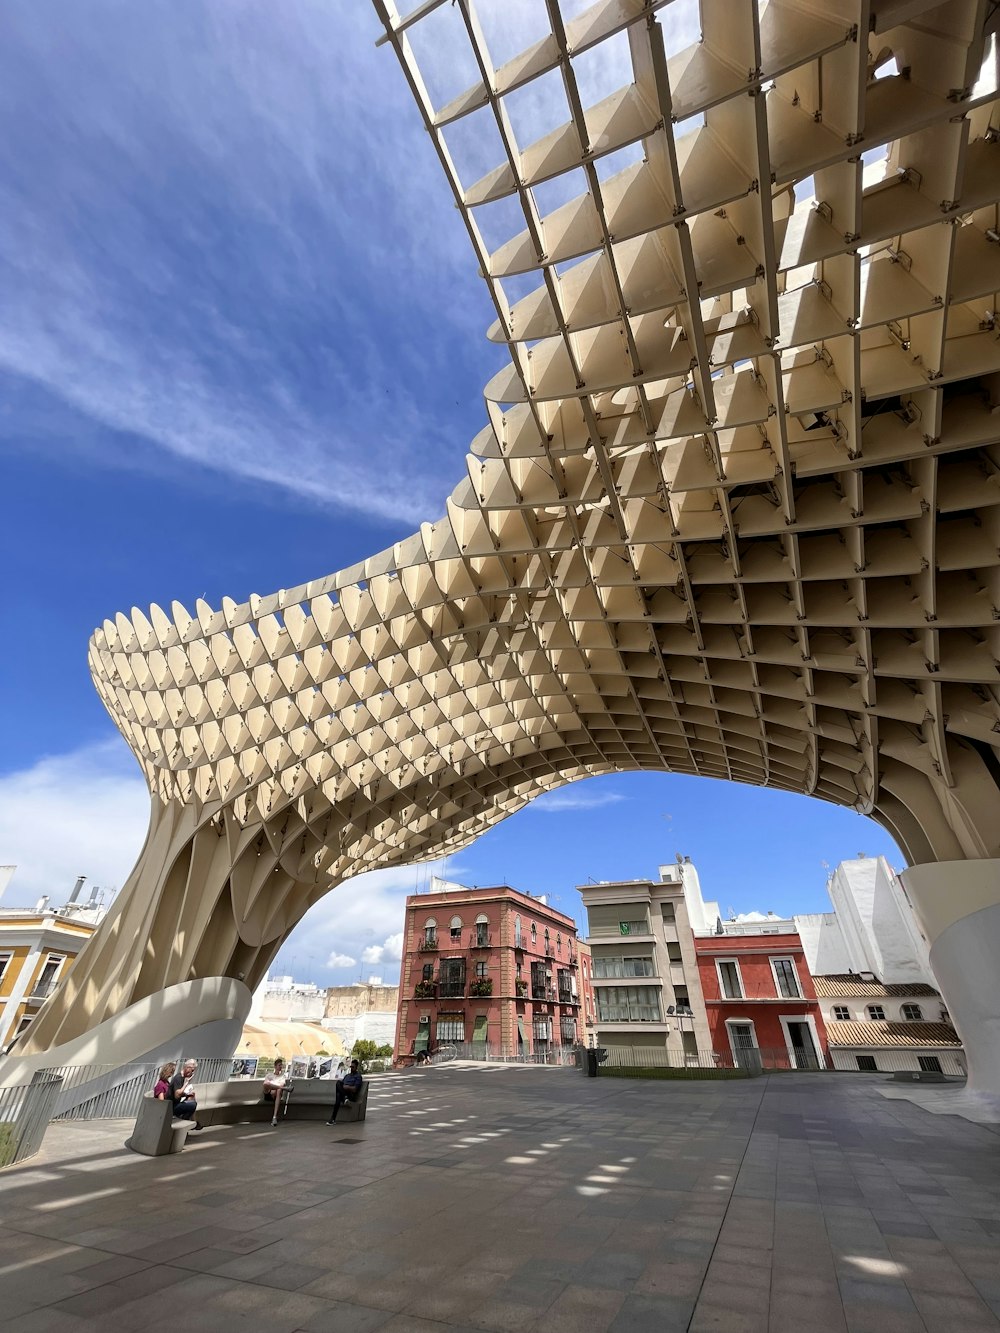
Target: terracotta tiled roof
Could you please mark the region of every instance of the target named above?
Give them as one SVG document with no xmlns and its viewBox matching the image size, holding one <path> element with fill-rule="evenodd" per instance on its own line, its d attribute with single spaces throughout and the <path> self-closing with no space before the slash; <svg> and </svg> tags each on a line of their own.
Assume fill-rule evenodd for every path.
<svg viewBox="0 0 1000 1333">
<path fill-rule="evenodd" d="M 944 1023 L 877 1021 L 868 1022 L 846 1021 L 833 1021 L 826 1024 L 828 1041 L 831 1046 L 844 1047 L 866 1046 L 871 1047 L 903 1047 L 914 1048 L 937 1047 L 959 1047 L 961 1042 L 955 1029 Z"/>
<path fill-rule="evenodd" d="M 934 997 L 939 994 L 932 986 L 920 983 L 906 983 L 886 984 L 861 980 L 855 973 L 814 976 L 813 980 L 817 996 L 826 997 L 908 997 L 925 996 Z"/>
</svg>

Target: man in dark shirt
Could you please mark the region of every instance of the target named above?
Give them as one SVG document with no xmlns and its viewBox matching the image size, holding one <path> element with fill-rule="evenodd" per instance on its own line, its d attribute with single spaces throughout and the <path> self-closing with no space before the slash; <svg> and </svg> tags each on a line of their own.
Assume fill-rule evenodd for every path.
<svg viewBox="0 0 1000 1333">
<path fill-rule="evenodd" d="M 173 1104 L 173 1114 L 175 1118 L 194 1121 L 197 1105 L 197 1101 L 191 1080 L 197 1067 L 197 1060 L 188 1059 L 170 1081 L 170 1087 Z M 192 1126 L 192 1130 L 201 1130 L 200 1125 L 196 1120 Z"/>
<path fill-rule="evenodd" d="M 358 1060 L 352 1060 L 349 1073 L 336 1081 L 335 1101 L 332 1109 L 330 1118 L 326 1123 L 330 1125 L 334 1124 L 341 1105 L 346 1101 L 356 1101 L 360 1093 L 363 1081 L 359 1069 L 359 1064 Z"/>
</svg>

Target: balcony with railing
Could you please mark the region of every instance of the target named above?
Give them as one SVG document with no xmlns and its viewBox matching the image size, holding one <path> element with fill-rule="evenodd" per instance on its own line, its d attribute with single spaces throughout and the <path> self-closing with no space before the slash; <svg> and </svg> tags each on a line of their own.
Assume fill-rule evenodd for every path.
<svg viewBox="0 0 1000 1333">
<path fill-rule="evenodd" d="M 436 998 L 437 988 L 434 982 L 422 980 L 416 983 L 414 990 L 414 997 L 418 999 L 428 1000 Z"/>
<path fill-rule="evenodd" d="M 51 996 L 59 985 L 59 978 L 55 977 L 48 980 L 39 980 L 34 984 L 26 998 L 29 1003 L 40 1003 Z"/>
<path fill-rule="evenodd" d="M 527 998 L 529 991 L 528 983 L 524 980 L 519 979 L 515 981 L 515 997 L 521 999 Z"/>
<path fill-rule="evenodd" d="M 439 947 L 437 936 L 423 936 L 418 943 L 418 950 L 422 952 L 427 951 L 437 951 Z"/>
<path fill-rule="evenodd" d="M 437 986 L 438 998 L 443 999 L 448 999 L 463 998 L 465 994 L 466 984 L 464 979 L 449 979 L 440 981 Z"/>
<path fill-rule="evenodd" d="M 492 934 L 487 930 L 481 930 L 477 930 L 470 933 L 468 947 L 472 949 L 492 948 Z"/>
<path fill-rule="evenodd" d="M 560 1004 L 578 1004 L 579 1002 L 577 995 L 573 993 L 572 988 L 560 986 L 558 989 L 558 1000 Z"/>
<path fill-rule="evenodd" d="M 531 988 L 531 998 L 535 1000 L 551 1002 L 556 1002 L 556 991 L 554 987 L 550 986 L 544 986 L 533 984 Z"/>
<path fill-rule="evenodd" d="M 492 978 L 474 978 L 471 982 L 469 988 L 469 995 L 473 998 L 484 998 L 492 996 L 493 992 L 493 982 Z"/>
</svg>

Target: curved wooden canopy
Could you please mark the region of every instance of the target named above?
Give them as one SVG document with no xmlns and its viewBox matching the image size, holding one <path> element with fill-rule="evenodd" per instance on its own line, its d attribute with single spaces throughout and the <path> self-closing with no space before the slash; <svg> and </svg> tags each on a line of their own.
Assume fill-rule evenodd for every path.
<svg viewBox="0 0 1000 1333">
<path fill-rule="evenodd" d="M 969 0 L 938 6 L 917 0 L 701 0 L 701 40 L 672 51 L 673 7 L 642 0 L 540 3 L 531 44 L 495 65 L 472 0 L 430 0 L 405 14 L 374 0 L 458 204 L 497 312 L 489 337 L 507 345 L 511 362 L 486 388 L 487 418 L 443 519 L 353 569 L 246 603 L 121 614 L 93 635 L 89 661 L 101 696 L 146 773 L 154 806 L 149 842 L 118 907 L 31 1039 L 52 1042 L 171 982 L 207 974 L 258 978 L 301 913 L 335 884 L 365 869 L 446 854 L 551 787 L 588 775 L 638 769 L 691 773 L 811 794 L 879 818 L 913 861 L 996 855 L 1000 655 L 1000 246 L 996 7 Z M 423 47 L 460 53 L 428 82 L 468 80 L 432 100 L 413 53 Z M 625 60 L 624 88 L 585 106 L 586 87 Z M 476 179 L 458 174 L 451 137 L 475 144 Z M 519 131 L 534 106 L 545 122 Z"/>
</svg>

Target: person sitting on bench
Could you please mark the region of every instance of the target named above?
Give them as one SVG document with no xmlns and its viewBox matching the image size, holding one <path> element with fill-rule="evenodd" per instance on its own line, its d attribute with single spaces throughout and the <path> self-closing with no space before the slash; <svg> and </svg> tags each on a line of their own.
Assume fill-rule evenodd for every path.
<svg viewBox="0 0 1000 1333">
<path fill-rule="evenodd" d="M 279 1057 L 275 1061 L 273 1071 L 265 1077 L 263 1085 L 263 1098 L 271 1102 L 277 1102 L 281 1092 L 286 1085 L 287 1079 L 285 1072 L 284 1060 Z"/>
<path fill-rule="evenodd" d="M 350 1072 L 341 1079 L 337 1080 L 335 1086 L 335 1101 L 331 1111 L 330 1119 L 326 1123 L 330 1125 L 336 1123 L 337 1114 L 342 1104 L 346 1101 L 353 1102 L 357 1100 L 361 1090 L 363 1081 L 359 1069 L 359 1063 L 356 1059 L 351 1061 Z"/>
</svg>

